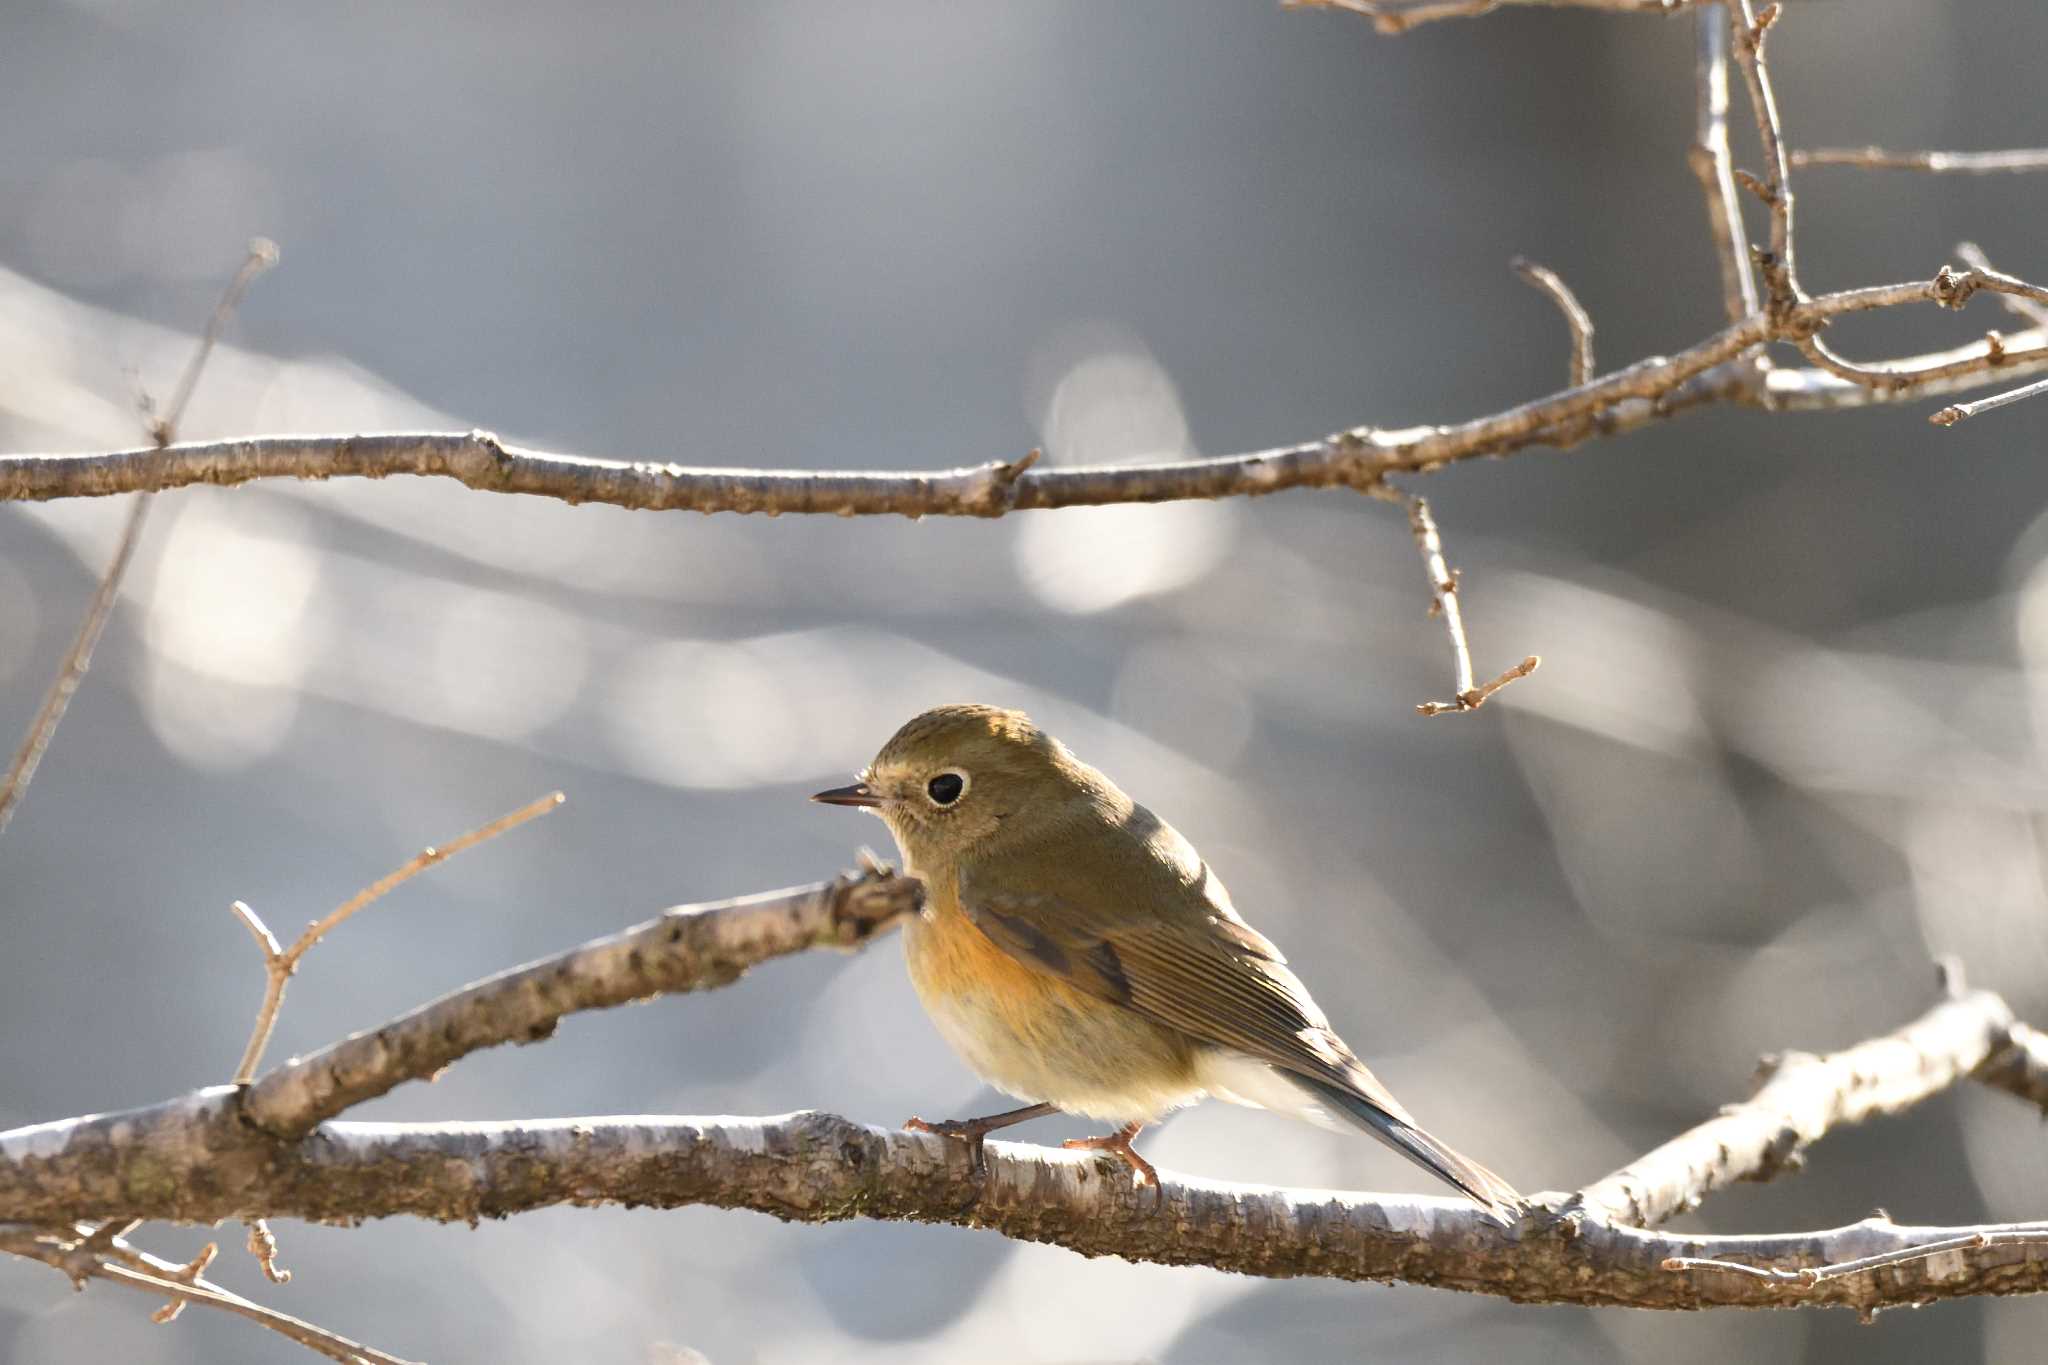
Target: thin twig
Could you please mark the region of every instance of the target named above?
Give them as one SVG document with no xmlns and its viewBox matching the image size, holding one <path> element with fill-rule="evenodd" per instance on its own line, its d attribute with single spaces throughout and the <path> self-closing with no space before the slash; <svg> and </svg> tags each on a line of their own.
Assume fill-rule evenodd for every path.
<svg viewBox="0 0 2048 1365">
<path fill-rule="evenodd" d="M 72 1242 L 24 1228 L 0 1227 L 0 1250 L 47 1264 L 71 1276 L 81 1289 L 85 1279 L 96 1278 L 170 1299 L 178 1308 L 189 1302 L 242 1316 L 335 1361 L 356 1365 L 413 1365 L 404 1360 L 252 1301 L 201 1278 L 208 1256 L 183 1265 L 141 1252 L 115 1239 L 111 1246 L 89 1247 L 90 1238 Z M 174 1320 L 176 1313 L 161 1311 L 153 1316 L 159 1323 Z"/>
<path fill-rule="evenodd" d="M 1948 426 L 1977 415 L 2013 404 L 2048 392 L 2048 380 L 2039 380 L 2015 389 L 1983 399 L 1948 406 L 1930 415 L 1929 422 L 1939 426 Z"/>
<path fill-rule="evenodd" d="M 254 280 L 277 263 L 279 252 L 276 242 L 258 236 L 249 242 L 243 262 L 222 293 L 162 415 L 151 424 L 151 433 L 160 446 L 172 444 L 201 374 L 222 333 Z"/>
<path fill-rule="evenodd" d="M 57 674 L 29 726 L 4 779 L 0 779 L 0 830 L 4 830 L 21 802 L 41 760 L 90 665 L 91 655 L 111 614 L 122 581 L 143 529 L 152 495 L 145 492 L 134 499 L 113 554 Z"/>
<path fill-rule="evenodd" d="M 1734 177 L 1728 125 L 1729 93 L 1727 64 L 1728 38 L 1727 19 L 1715 5 L 1704 5 L 1697 13 L 1698 52 L 1696 62 L 1696 139 L 1687 160 L 1703 191 L 1708 223 L 1720 269 L 1725 316 L 1732 323 L 1758 312 L 1757 288 Z"/>
<path fill-rule="evenodd" d="M 137 497 L 79 628 L 0 786 L 0 832 L 7 827 L 90 665 L 91 655 L 109 619 L 147 518 L 149 496 Z M 278 259 L 276 245 L 260 237 L 250 244 L 248 255 L 220 298 L 163 414 L 149 423 L 149 432 L 158 451 L 172 444 L 185 409 L 217 340 L 252 281 Z"/>
<path fill-rule="evenodd" d="M 741 513 L 998 517 L 1018 510 L 1264 495 L 1292 488 L 1374 489 L 1388 474 L 1432 472 L 1453 462 L 1628 431 L 1710 403 L 1735 402 L 1770 409 L 1834 410 L 1965 390 L 1992 373 L 2013 381 L 2048 370 L 2048 333 L 2038 329 L 2011 336 L 1996 363 L 1984 348 L 1909 359 L 1915 368 L 1906 388 L 1877 388 L 1830 382 L 1826 371 L 1804 368 L 1759 374 L 1750 357 L 1762 343 L 1794 340 L 1849 314 L 1927 303 L 1953 308 L 1978 292 L 2048 298 L 2048 291 L 1998 272 L 1942 269 L 1933 279 L 1851 289 L 1804 299 L 1781 316 L 1751 315 L 1674 354 L 1648 357 L 1579 385 L 1470 421 L 1405 428 L 1355 428 L 1301 444 L 1241 454 L 1145 465 L 1030 468 L 1026 458 L 951 470 L 867 472 L 725 468 L 618 462 L 511 447 L 489 432 L 276 436 L 101 453 L 0 455 L 0 501 L 94 496 L 204 484 L 230 486 L 265 478 L 385 477 L 402 474 L 452 478 L 474 489 L 642 509 Z"/>
<path fill-rule="evenodd" d="M 1784 136 L 1765 57 L 1766 35 L 1781 13 L 1778 3 L 1767 3 L 1759 11 L 1750 0 L 1727 0 L 1732 52 L 1744 76 L 1761 144 L 1765 175 L 1757 191 L 1768 206 L 1771 228 L 1769 256 L 1759 258 L 1765 285 L 1765 301 L 1772 317 L 1781 317 L 1805 298 L 1798 282 L 1794 253 L 1794 202 L 1789 178 Z"/>
<path fill-rule="evenodd" d="M 1476 710 L 1504 686 L 1535 671 L 1541 659 L 1533 654 L 1484 685 L 1476 684 L 1458 596 L 1458 575 L 1446 564 L 1441 537 L 1426 499 L 1405 494 L 1410 528 L 1421 554 L 1432 591 L 1431 613 L 1444 621 L 1453 657 L 1455 697 L 1451 702 L 1426 701 L 1417 705 L 1417 712 L 1425 717 Z"/>
<path fill-rule="evenodd" d="M 1511 263 L 1511 267 L 1523 280 L 1547 295 L 1563 315 L 1571 334 L 1572 347 L 1568 370 L 1568 381 L 1571 388 L 1587 384 L 1595 372 L 1594 325 L 1588 313 L 1566 283 L 1552 269 L 1518 256 Z"/>
<path fill-rule="evenodd" d="M 2001 294 L 1998 299 L 2008 312 L 2036 327 L 2048 326 L 2048 304 L 2019 295 Z M 1986 274 L 2001 273 L 1995 271 L 1983 249 L 1976 242 L 1965 241 L 1957 244 L 1957 255 L 1971 270 Z"/>
<path fill-rule="evenodd" d="M 1984 174 L 2048 171 L 2048 149 L 2012 149 L 1976 152 L 1924 151 L 1902 152 L 1871 146 L 1862 148 L 1825 148 L 1795 149 L 1789 154 L 1792 166 L 1845 166 L 1872 169 L 1897 169 L 1936 173 Z"/>
<path fill-rule="evenodd" d="M 428 846 L 399 867 L 355 894 L 321 919 L 310 923 L 291 947 L 280 949 L 275 937 L 252 908 L 238 901 L 231 908 L 252 934 L 265 957 L 266 989 L 252 1032 L 235 1073 L 235 1083 L 242 1086 L 252 1081 L 275 1025 L 287 983 L 308 951 L 336 927 L 404 882 L 428 868 L 558 807 L 566 798 L 560 791 L 544 796 L 440 846 Z"/>
</svg>

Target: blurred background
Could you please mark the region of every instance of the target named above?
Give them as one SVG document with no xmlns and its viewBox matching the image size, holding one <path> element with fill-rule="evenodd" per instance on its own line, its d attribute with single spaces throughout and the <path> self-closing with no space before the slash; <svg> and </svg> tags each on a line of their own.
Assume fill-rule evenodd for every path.
<svg viewBox="0 0 2048 1365">
<path fill-rule="evenodd" d="M 1758 1053 L 1851 1044 L 1926 1007 L 1938 952 L 2048 1022 L 2041 719 L 2048 718 L 2047 403 L 1935 431 L 1920 406 L 1811 417 L 1711 411 L 1564 454 L 1536 450 L 1423 479 L 1460 568 L 1480 674 L 1540 651 L 1544 669 L 1476 716 L 1421 721 L 1414 704 L 1450 692 L 1448 657 L 1399 511 L 1346 494 L 1020 515 L 997 524 L 642 514 L 489 496 L 425 480 L 185 491 L 161 497 L 92 673 L 0 849 L 0 1127 L 147 1102 L 228 1078 L 262 989 L 235 897 L 287 931 L 428 844 L 559 786 L 564 810 L 413 882 L 316 950 L 293 987 L 271 1058 L 320 1045 L 485 974 L 687 902 L 805 882 L 842 869 L 883 827 L 802 800 L 858 767 L 903 718 L 947 699 L 1021 705 L 1190 835 L 1384 1079 L 1434 1130 L 1528 1189 L 1578 1186 L 1744 1094 Z M 1604 366 L 1684 346 L 1720 324 L 1717 276 L 1691 175 L 1693 20 L 1518 11 L 1382 40 L 1361 20 L 1247 0 L 1016 4 L 267 5 L 18 0 L 0 20 L 0 449 L 133 446 L 252 233 L 283 245 L 200 387 L 186 435 L 486 426 L 515 441 L 607 457 L 843 468 L 942 467 L 1046 449 L 1052 462 L 1171 458 L 1491 412 L 1563 384 L 1568 347 L 1553 307 L 1507 271 L 1517 253 L 1557 268 L 1593 312 Z M 224 1230 L 223 1282 L 404 1357 L 453 1360 L 718 1361 L 2007 1361 L 2038 1348 L 2048 1304 L 1980 1301 L 1882 1317 L 1539 1311 L 1414 1287 L 1278 1282 L 1094 1260 L 963 1230 L 857 1223 L 823 1228 L 700 1210 L 551 1212 L 479 1228 L 278 1226 L 293 1283 L 270 1288 Z M 773 963 L 730 990 L 571 1020 L 546 1047 L 485 1053 L 357 1113 L 397 1119 L 832 1109 L 872 1122 L 981 1112 L 996 1102 L 937 1040 L 888 941 L 861 955 Z M 1772 52 L 1796 143 L 1978 148 L 2048 144 L 2038 81 L 2048 10 L 2028 1 L 1825 0 L 1791 5 Z M 1681 1226 L 1754 1232 L 1836 1225 L 1883 1206 L 1903 1222 L 2040 1218 L 2048 1147 L 2025 1106 L 1967 1085 L 1905 1118 L 1829 1137 L 1800 1176 L 1720 1196 Z M 1799 176 L 1804 276 L 1814 289 L 1926 277 L 1969 237 L 2005 269 L 2041 277 L 2043 182 L 1816 169 Z M 13 746 L 77 625 L 125 507 L 79 501 L 0 508 L 0 737 Z M 144 1298 L 0 1262 L 0 1357 L 21 1362 L 298 1360 L 297 1347 L 218 1314 L 152 1327 Z M 1262 1183 L 1419 1190 L 1427 1179 L 1375 1145 L 1213 1105 L 1173 1118 L 1146 1149 L 1170 1169 Z M 2010 322 L 1986 298 L 1960 320 L 1929 311 L 1841 327 L 1856 354 L 1946 346 Z M 152 1226 L 142 1241 L 182 1255 L 209 1234 Z"/>
</svg>

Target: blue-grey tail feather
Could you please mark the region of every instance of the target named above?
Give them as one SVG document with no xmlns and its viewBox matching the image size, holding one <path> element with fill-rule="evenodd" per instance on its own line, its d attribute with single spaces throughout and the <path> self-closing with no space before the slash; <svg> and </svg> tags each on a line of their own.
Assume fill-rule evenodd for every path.
<svg viewBox="0 0 2048 1365">
<path fill-rule="evenodd" d="M 1521 1196 L 1504 1180 L 1477 1163 L 1465 1158 L 1404 1118 L 1394 1116 L 1369 1099 L 1341 1085 L 1297 1075 L 1293 1078 L 1342 1116 L 1502 1218 L 1513 1222 L 1527 1206 Z"/>
</svg>

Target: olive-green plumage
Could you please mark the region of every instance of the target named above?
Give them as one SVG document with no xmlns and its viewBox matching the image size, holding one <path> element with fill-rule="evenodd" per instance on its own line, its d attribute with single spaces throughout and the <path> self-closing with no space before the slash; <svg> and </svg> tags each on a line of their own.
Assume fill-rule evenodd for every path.
<svg viewBox="0 0 2048 1365">
<path fill-rule="evenodd" d="M 1335 1118 L 1363 1128 L 1501 1216 L 1514 1215 L 1522 1201 L 1506 1183 L 1424 1133 L 1336 1034 L 1275 946 L 1242 921 L 1221 882 L 1184 838 L 1019 713 L 976 704 L 939 707 L 912 719 L 884 746 L 857 784 L 818 799 L 872 807 L 889 824 L 908 866 L 928 884 L 927 910 L 905 933 L 912 982 L 941 1032 L 982 1077 L 1011 1095 L 1134 1127 L 1206 1095 L 1284 1111 L 1330 1126 Z"/>
</svg>

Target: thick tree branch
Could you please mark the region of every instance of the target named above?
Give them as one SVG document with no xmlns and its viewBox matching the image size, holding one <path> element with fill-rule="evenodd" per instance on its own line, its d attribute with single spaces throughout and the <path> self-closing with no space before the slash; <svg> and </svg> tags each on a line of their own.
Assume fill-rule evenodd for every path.
<svg viewBox="0 0 2048 1365">
<path fill-rule="evenodd" d="M 1755 1236 L 1676 1235 L 1628 1226 L 1583 1209 L 1533 1216 L 1510 1230 L 1456 1199 L 1298 1191 L 1167 1176 L 1159 1192 L 1137 1188 L 1112 1158 L 990 1141 L 984 1175 L 975 1176 L 957 1145 L 927 1134 L 882 1129 L 819 1112 L 760 1119 L 630 1116 L 496 1124 L 330 1123 L 285 1148 L 238 1188 L 177 1195 L 181 1218 L 281 1216 L 330 1221 L 408 1215 L 449 1222 L 501 1217 L 549 1206 L 607 1204 L 661 1208 L 713 1205 L 817 1224 L 857 1217 L 979 1227 L 1084 1253 L 1282 1278 L 1303 1276 L 1419 1283 L 1534 1302 L 1667 1308 L 1836 1305 L 1861 1309 L 1967 1295 L 2048 1290 L 2048 1260 L 2014 1235 L 2048 1236 L 2048 1223 L 1951 1228 L 1900 1227 L 1879 1219 L 1821 1232 Z M 1981 1233 L 1983 1250 L 1810 1287 L 1732 1274 L 1676 1274 L 1663 1267 L 1672 1258 L 1710 1259 L 1792 1271 Z M 127 1200 L 119 1177 L 110 1174 L 74 1194 L 71 1202 Z M 221 1134 L 233 1129 L 232 1092 L 222 1090 L 201 1122 Z"/>
<path fill-rule="evenodd" d="M 2040 1103 L 2048 1085 L 2040 1041 L 1988 993 L 1949 999 L 1901 1030 L 1830 1057 L 1785 1059 L 1757 1097 L 1574 1196 L 1546 1196 L 1547 1210 L 1505 1229 L 1462 1200 L 1298 1192 L 1179 1179 L 1139 1192 L 1113 1160 L 996 1143 L 981 1177 L 955 1143 L 812 1113 L 769 1119 L 626 1117 L 500 1123 L 366 1124 L 331 1120 L 339 1111 L 491 1043 L 540 1039 L 568 1012 L 728 983 L 757 962 L 814 946 L 856 946 L 918 904 L 918 883 L 876 868 L 816 886 L 684 910 L 471 987 L 241 1087 L 219 1086 L 145 1109 L 73 1119 L 0 1134 L 0 1219 L 49 1228 L 105 1218 L 117 1233 L 138 1217 L 204 1222 L 281 1216 L 343 1222 L 398 1214 L 464 1221 L 562 1204 L 719 1205 L 812 1222 L 860 1216 L 975 1225 L 1084 1252 L 1269 1275 L 1406 1280 L 1536 1301 L 1652 1307 L 1847 1305 L 1863 1310 L 1939 1297 L 2048 1290 L 2047 1224 L 1901 1229 L 1880 1218 L 1833 1231 L 1785 1236 L 1684 1237 L 1641 1228 L 1734 1179 L 1770 1174 L 1834 1125 L 1900 1109 L 1971 1073 Z M 1800 1276 L 1876 1256 L 1882 1266 Z"/>
</svg>

